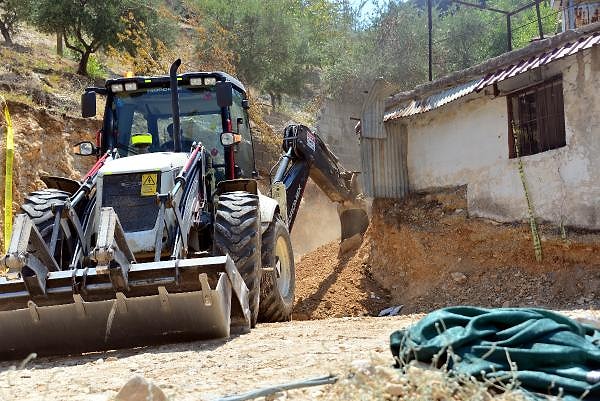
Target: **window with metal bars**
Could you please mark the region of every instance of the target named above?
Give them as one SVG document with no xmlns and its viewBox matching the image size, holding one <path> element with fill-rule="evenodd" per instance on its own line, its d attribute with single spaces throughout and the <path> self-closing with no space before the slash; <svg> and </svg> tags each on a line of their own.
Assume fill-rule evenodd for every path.
<svg viewBox="0 0 600 401">
<path fill-rule="evenodd" d="M 565 135 L 564 108 L 562 86 L 562 77 L 558 76 L 541 84 L 519 91 L 507 96 L 509 121 L 509 158 L 517 157 L 515 142 L 518 146 L 518 152 L 520 156 L 530 155 L 561 147 L 566 145 Z"/>
</svg>

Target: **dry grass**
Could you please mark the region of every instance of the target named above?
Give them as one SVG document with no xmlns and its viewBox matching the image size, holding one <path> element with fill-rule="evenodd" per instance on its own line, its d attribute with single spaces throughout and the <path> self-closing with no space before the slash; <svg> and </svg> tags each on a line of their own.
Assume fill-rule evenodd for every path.
<svg viewBox="0 0 600 401">
<path fill-rule="evenodd" d="M 446 371 L 435 369 L 423 364 L 410 363 L 399 369 L 392 368 L 384 360 L 373 360 L 369 361 L 357 361 L 345 377 L 341 379 L 320 397 L 322 400 L 331 401 L 346 400 L 350 401 L 377 400 L 410 401 L 454 400 L 459 401 L 464 400 L 475 401 L 479 400 L 518 401 L 528 400 L 518 388 L 503 387 L 490 382 L 481 382 L 472 377 L 463 377 L 454 375 Z"/>
</svg>

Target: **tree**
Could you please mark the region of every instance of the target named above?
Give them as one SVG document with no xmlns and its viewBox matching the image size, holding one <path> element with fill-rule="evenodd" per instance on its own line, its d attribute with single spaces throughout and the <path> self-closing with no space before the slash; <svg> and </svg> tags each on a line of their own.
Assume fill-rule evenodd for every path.
<svg viewBox="0 0 600 401">
<path fill-rule="evenodd" d="M 0 0 L 0 32 L 7 44 L 12 44 L 12 35 L 17 31 L 19 24 L 29 17 L 31 10 L 31 5 L 30 0 Z"/>
<path fill-rule="evenodd" d="M 38 0 L 37 10 L 34 16 L 35 23 L 42 31 L 50 33 L 59 33 L 63 35 L 65 46 L 79 56 L 78 74 L 87 76 L 87 65 L 91 54 L 112 45 L 125 49 L 129 45 L 120 39 L 119 34 L 123 34 L 130 26 L 127 22 L 130 14 L 134 16 L 137 21 L 141 21 L 151 37 L 168 37 L 168 32 L 161 23 L 157 9 L 151 0 L 140 1 L 126 0 Z"/>
<path fill-rule="evenodd" d="M 234 54 L 233 61 L 236 71 L 245 82 L 270 94 L 273 106 L 280 101 L 282 94 L 298 95 L 304 88 L 307 78 L 315 68 L 323 67 L 327 59 L 325 49 L 328 44 L 328 34 L 331 30 L 330 22 L 336 18 L 339 6 L 338 2 L 325 0 L 271 0 L 267 2 L 260 0 L 196 0 L 196 4 L 202 15 L 216 24 L 224 32 L 228 34 L 226 46 Z"/>
</svg>

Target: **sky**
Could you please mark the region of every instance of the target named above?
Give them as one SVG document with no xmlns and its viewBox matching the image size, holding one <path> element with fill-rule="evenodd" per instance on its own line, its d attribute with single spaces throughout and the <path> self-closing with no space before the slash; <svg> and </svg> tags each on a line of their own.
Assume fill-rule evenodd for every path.
<svg viewBox="0 0 600 401">
<path fill-rule="evenodd" d="M 366 0 L 365 4 L 361 10 L 361 14 L 360 16 L 362 20 L 365 20 L 375 9 L 377 0 Z M 360 5 L 364 0 L 351 0 L 351 4 L 355 7 L 359 7 Z"/>
</svg>

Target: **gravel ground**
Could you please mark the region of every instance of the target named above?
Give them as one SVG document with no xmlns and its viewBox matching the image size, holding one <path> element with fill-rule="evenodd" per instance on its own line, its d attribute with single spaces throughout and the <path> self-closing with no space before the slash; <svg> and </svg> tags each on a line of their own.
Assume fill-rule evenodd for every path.
<svg viewBox="0 0 600 401">
<path fill-rule="evenodd" d="M 222 396 L 240 393 L 271 385 L 330 374 L 345 374 L 356 364 L 373 363 L 387 367 L 393 363 L 389 349 L 389 336 L 393 331 L 407 326 L 419 320 L 424 315 L 414 314 L 388 318 L 356 317 L 260 325 L 248 334 L 224 340 L 175 344 L 90 354 L 79 356 L 32 359 L 23 369 L 15 370 L 15 362 L 0 362 L 0 400 L 89 400 L 98 401 L 111 400 L 128 380 L 135 376 L 141 376 L 161 388 L 171 401 L 209 400 Z M 297 400 L 336 399 L 337 389 L 328 386 L 290 391 L 282 398 Z M 562 312 L 571 317 L 600 321 L 600 310 L 575 310 Z"/>
<path fill-rule="evenodd" d="M 345 318 L 260 325 L 250 333 L 227 340 L 175 344 L 58 358 L 42 358 L 29 362 L 24 369 L 14 370 L 15 363 L 0 362 L 0 401 L 20 400 L 110 400 L 131 377 L 138 375 L 159 386 L 171 400 L 208 400 L 221 396 L 243 392 L 267 385 L 282 383 L 305 378 L 346 372 L 354 360 L 392 360 L 389 348 L 389 334 L 418 320 L 423 315 L 410 315 L 391 318 Z M 290 391 L 290 398 L 312 400 L 323 388 Z"/>
</svg>

